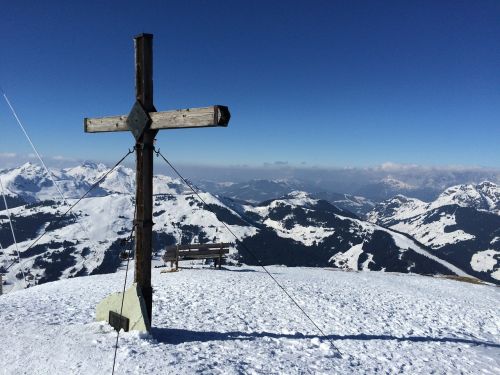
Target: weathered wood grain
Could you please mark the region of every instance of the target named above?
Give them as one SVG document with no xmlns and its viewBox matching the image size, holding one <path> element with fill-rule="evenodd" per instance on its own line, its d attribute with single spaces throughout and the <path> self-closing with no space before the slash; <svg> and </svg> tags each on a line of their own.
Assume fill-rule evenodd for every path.
<svg viewBox="0 0 500 375">
<path fill-rule="evenodd" d="M 168 247 L 165 252 L 162 258 L 166 262 L 170 261 L 178 263 L 179 259 L 200 259 L 219 258 L 219 269 L 223 255 L 229 254 L 229 248 L 223 246 L 228 244 L 222 243 L 224 244 L 197 244 L 173 246 Z M 183 247 L 181 250 L 181 246 Z"/>
<path fill-rule="evenodd" d="M 229 254 L 229 250 L 230 249 L 227 248 L 223 249 L 214 249 L 192 250 L 179 250 L 178 252 L 175 250 L 169 250 L 165 252 L 166 256 L 170 256 L 173 255 L 178 254 L 181 256 L 205 255 L 222 254 Z"/>
<path fill-rule="evenodd" d="M 214 105 L 214 106 L 159 112 L 149 112 L 152 122 L 150 129 L 154 130 L 163 129 L 174 129 L 191 128 L 208 127 L 227 126 L 230 118 L 230 113 L 227 106 Z M 103 132 L 130 131 L 127 125 L 127 116 L 125 115 L 98 118 L 84 118 L 84 131 L 88 133 Z"/>
<path fill-rule="evenodd" d="M 207 249 L 215 249 L 226 248 L 230 246 L 232 244 L 228 243 L 211 243 L 201 244 L 198 243 L 194 244 L 190 244 L 176 245 L 170 246 L 166 248 L 167 251 L 176 250 L 188 250 Z"/>
</svg>

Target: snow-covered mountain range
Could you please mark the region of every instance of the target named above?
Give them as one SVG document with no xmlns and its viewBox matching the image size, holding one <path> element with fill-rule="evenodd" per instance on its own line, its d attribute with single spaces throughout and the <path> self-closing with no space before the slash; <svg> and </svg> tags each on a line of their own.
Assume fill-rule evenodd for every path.
<svg viewBox="0 0 500 375">
<path fill-rule="evenodd" d="M 419 198 L 422 199 L 428 199 L 436 196 L 438 190 L 433 186 L 413 184 L 389 176 L 367 183 L 359 188 L 356 192 L 359 195 L 367 197 L 373 201 L 379 201 L 390 198 L 396 195 L 401 194 Z"/>
<path fill-rule="evenodd" d="M 258 257 L 268 264 L 282 264 L 290 266 L 331 266 L 348 269 L 361 270 L 381 270 L 397 272 L 411 272 L 428 274 L 451 273 L 465 275 L 461 270 L 434 256 L 425 248 L 406 236 L 360 219 L 350 212 L 336 207 L 327 201 L 316 199 L 307 193 L 296 191 L 282 198 L 266 201 L 256 205 L 243 205 L 243 216 L 253 221 L 260 230 L 258 235 L 245 238 L 244 243 L 257 251 Z M 245 263 L 253 264 L 256 262 L 244 252 L 239 252 Z"/>
<path fill-rule="evenodd" d="M 302 191 L 296 191 L 261 203 L 247 202 L 205 192 L 200 193 L 208 206 L 203 205 L 190 190 L 178 180 L 158 174 L 154 179 L 154 251 L 159 252 L 167 246 L 177 243 L 220 241 L 234 243 L 231 249 L 230 262 L 256 264 L 255 256 L 265 264 L 282 264 L 290 266 L 326 266 L 359 270 L 379 270 L 428 274 L 470 274 L 460 268 L 461 263 L 435 252 L 429 243 L 419 243 L 410 236 L 388 228 L 385 222 L 367 222 L 346 209 Z M 52 171 L 58 187 L 66 199 L 66 204 L 62 203 L 58 190 L 38 165 L 27 163 L 18 168 L 1 171 L 0 175 L 11 204 L 11 213 L 22 261 L 9 269 L 6 279 L 10 286 L 20 285 L 23 278 L 44 282 L 84 275 L 113 272 L 120 267 L 119 253 L 124 249 L 123 239 L 129 235 L 133 218 L 135 177 L 133 170 L 121 166 L 116 169 L 72 211 L 73 215 L 63 216 L 68 207 L 108 170 L 105 165 L 88 162 L 76 167 Z M 18 255 L 11 236 L 6 210 L 0 212 L 0 271 L 13 262 Z M 366 204 L 362 197 L 343 196 L 344 200 Z M 229 226 L 243 243 L 237 243 L 221 222 Z M 34 246 L 29 247 L 43 231 L 48 231 Z"/>
<path fill-rule="evenodd" d="M 10 209 L 20 253 L 21 263 L 10 269 L 6 278 L 11 284 L 27 275 L 31 278 L 37 278 L 41 283 L 58 279 L 89 274 L 112 272 L 120 266 L 119 253 L 125 248 L 121 243 L 130 233 L 134 212 L 134 172 L 126 167 L 117 167 L 87 198 L 83 199 L 73 211 L 74 215 L 62 216 L 79 194 L 83 194 L 107 168 L 103 165 L 87 163 L 81 166 L 54 172 L 55 179 L 67 201 L 67 205 L 63 204 L 51 180 L 43 177 L 44 173 L 37 165 L 27 164 L 0 174 L 8 196 L 31 203 L 19 205 Z M 249 226 L 215 197 L 208 193 L 200 193 L 216 214 L 205 209 L 179 181 L 166 176 L 159 175 L 154 178 L 154 191 L 155 249 L 159 250 L 175 243 L 185 243 L 211 241 L 231 242 L 233 239 L 220 222 L 218 216 L 224 216 L 224 220 L 238 236 L 244 237 L 255 233 L 256 228 Z M 0 242 L 3 248 L 0 255 L 0 264 L 5 268 L 18 256 L 10 231 L 6 210 L 0 212 Z M 47 229 L 47 234 L 28 250 L 33 241 Z M 30 189 L 25 191 L 27 185 Z"/>
<path fill-rule="evenodd" d="M 426 202 L 400 195 L 380 203 L 368 214 L 369 221 L 410 235 L 423 244 L 432 249 L 434 254 L 449 261 L 466 271 L 478 277 L 492 281 L 500 281 L 500 186 L 490 182 L 484 182 L 474 185 L 459 185 L 448 188 L 434 201 Z"/>
</svg>

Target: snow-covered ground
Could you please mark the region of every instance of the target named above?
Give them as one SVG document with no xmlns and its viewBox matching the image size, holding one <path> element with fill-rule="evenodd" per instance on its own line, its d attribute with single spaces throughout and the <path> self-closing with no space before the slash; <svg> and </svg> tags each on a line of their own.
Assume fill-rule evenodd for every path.
<svg viewBox="0 0 500 375">
<path fill-rule="evenodd" d="M 153 269 L 154 298 L 153 327 L 151 335 L 129 332 L 120 335 L 116 374 L 324 374 L 377 373 L 438 374 L 500 374 L 500 288 L 421 276 L 367 272 L 346 272 L 321 269 L 269 267 L 270 272 L 285 286 L 340 350 L 343 358 L 337 358 L 329 342 L 322 338 L 261 269 L 252 267 L 236 268 L 220 271 L 205 269 L 184 269 L 176 273 L 160 274 L 160 269 Z M 124 275 L 123 271 L 112 274 L 70 279 L 42 285 L 0 297 L 0 374 L 110 374 L 116 333 L 107 325 L 93 321 L 95 306 L 107 294 L 121 290 Z"/>
</svg>

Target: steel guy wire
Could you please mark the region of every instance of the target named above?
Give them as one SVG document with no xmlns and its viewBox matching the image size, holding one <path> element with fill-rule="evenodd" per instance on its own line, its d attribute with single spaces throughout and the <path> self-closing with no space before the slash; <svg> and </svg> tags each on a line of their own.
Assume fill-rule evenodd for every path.
<svg viewBox="0 0 500 375">
<path fill-rule="evenodd" d="M 340 358 L 342 358 L 342 354 L 333 342 L 315 322 L 291 295 L 267 269 L 253 251 L 251 251 L 247 245 L 237 237 L 235 233 L 230 229 L 228 225 L 219 219 L 219 221 L 228 231 L 242 247 L 249 254 L 256 260 L 258 264 L 265 272 L 284 293 L 312 324 L 325 340 L 329 341 Z M 209 211 L 213 212 L 205 201 L 193 187 L 165 157 L 160 151 L 155 149 L 154 152 L 164 160 L 177 175 L 193 192 Z"/>
</svg>

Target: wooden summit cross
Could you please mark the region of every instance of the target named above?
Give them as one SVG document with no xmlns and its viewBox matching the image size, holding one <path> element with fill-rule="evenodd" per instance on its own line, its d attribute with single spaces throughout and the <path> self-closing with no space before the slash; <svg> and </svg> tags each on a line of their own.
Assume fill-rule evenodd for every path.
<svg viewBox="0 0 500 375">
<path fill-rule="evenodd" d="M 135 250 L 135 280 L 145 300 L 149 321 L 151 323 L 152 313 L 151 262 L 152 252 L 153 172 L 153 162 L 154 140 L 157 133 L 160 129 L 173 129 L 206 127 L 227 126 L 230 118 L 228 107 L 217 105 L 209 107 L 157 112 L 153 104 L 152 34 L 140 34 L 134 38 L 135 52 L 135 81 L 136 101 L 128 115 L 99 118 L 84 118 L 84 130 L 89 133 L 123 131 L 131 131 L 136 141 L 136 214 L 134 223 L 136 227 Z"/>
</svg>

